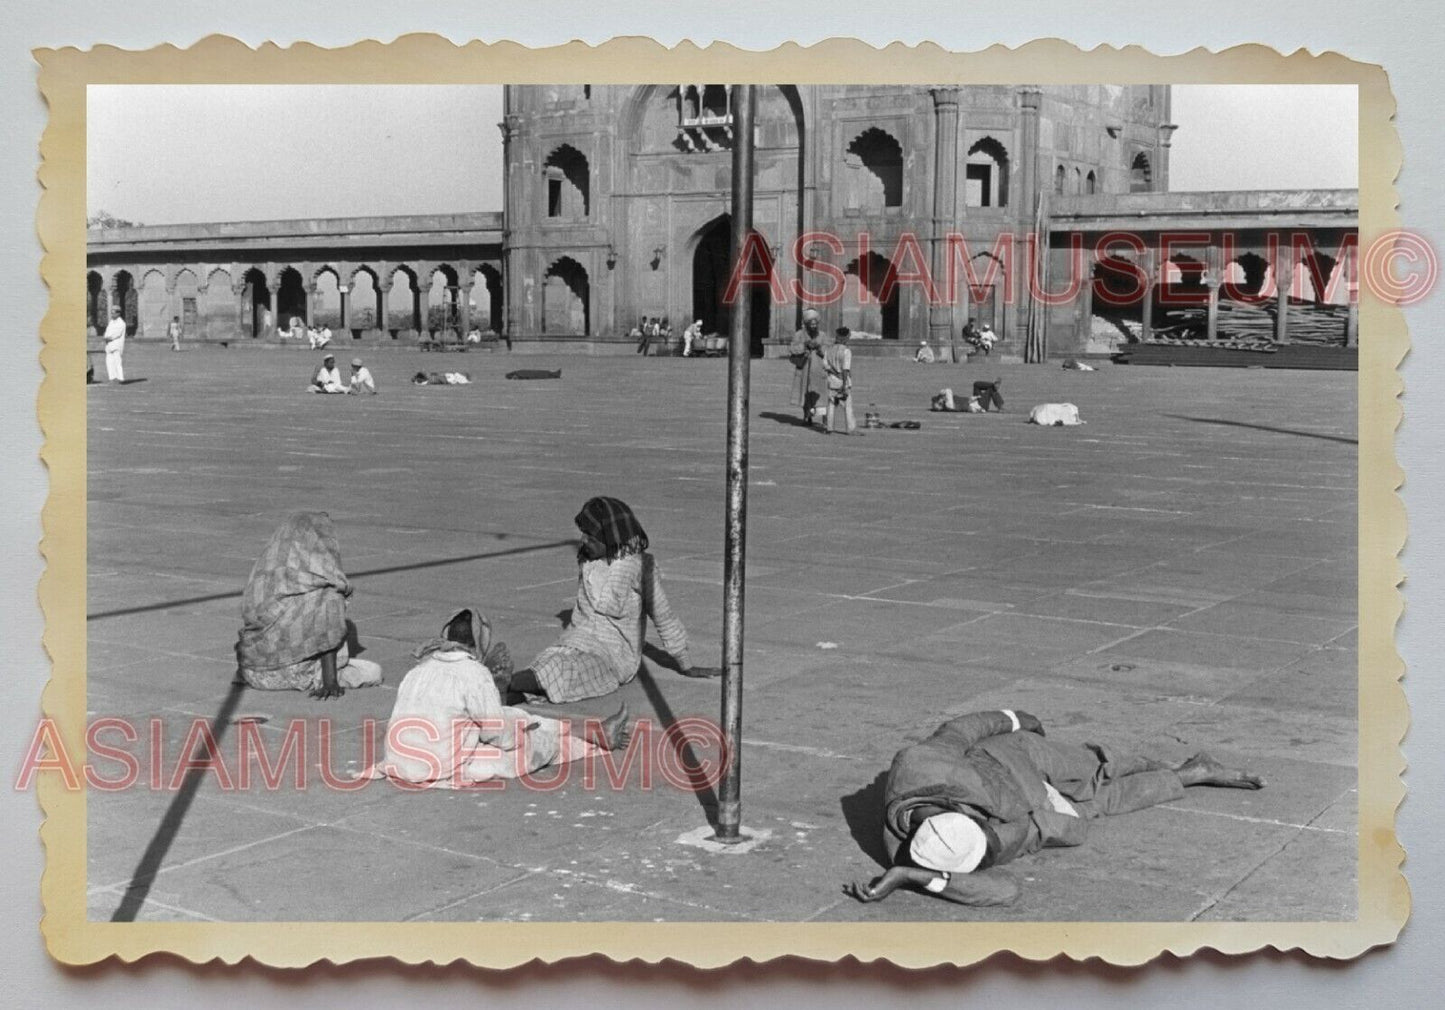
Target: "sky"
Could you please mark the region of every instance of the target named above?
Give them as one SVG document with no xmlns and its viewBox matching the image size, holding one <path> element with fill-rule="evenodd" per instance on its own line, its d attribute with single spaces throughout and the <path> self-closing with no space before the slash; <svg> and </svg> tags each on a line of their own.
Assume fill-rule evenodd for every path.
<svg viewBox="0 0 1445 1010">
<path fill-rule="evenodd" d="M 108 85 L 88 88 L 88 209 L 145 224 L 489 211 L 501 210 L 501 87 L 475 85 L 241 86 Z M 1357 99 L 1353 85 L 1175 85 L 1171 117 L 1177 125 L 1171 159 L 1171 189 L 1357 188 Z"/>
</svg>

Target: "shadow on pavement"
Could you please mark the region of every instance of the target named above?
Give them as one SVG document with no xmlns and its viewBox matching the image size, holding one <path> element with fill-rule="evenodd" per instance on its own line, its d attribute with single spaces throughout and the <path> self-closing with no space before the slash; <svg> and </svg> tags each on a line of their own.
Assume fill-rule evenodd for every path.
<svg viewBox="0 0 1445 1010">
<path fill-rule="evenodd" d="M 798 416 L 771 411 L 764 411 L 759 414 L 760 418 L 772 420 L 778 423 L 795 427 L 804 428 L 809 428 L 813 426 Z"/>
<path fill-rule="evenodd" d="M 372 576 L 439 567 L 447 565 L 511 556 L 553 549 L 564 546 L 575 547 L 576 540 L 565 540 L 503 550 L 372 569 L 348 574 L 352 581 Z M 88 614 L 87 621 L 123 616 L 206 602 L 242 597 L 242 591 L 238 590 L 115 609 Z"/>
<path fill-rule="evenodd" d="M 210 751 L 200 760 L 195 753 L 180 755 L 181 761 L 192 762 L 183 781 L 131 877 L 121 903 L 111 917 L 112 922 L 133 922 L 147 899 L 152 883 L 180 829 L 204 778 L 211 773 L 210 762 L 222 760 L 217 749 L 246 690 L 246 684 L 238 679 L 231 686 L 210 726 L 211 739 L 216 749 L 206 748 Z"/>
<path fill-rule="evenodd" d="M 866 854 L 885 869 L 891 866 L 882 840 L 883 824 L 883 801 L 887 772 L 880 772 L 872 783 L 856 792 L 842 797 L 840 801 L 842 812 L 854 839 Z"/>
<path fill-rule="evenodd" d="M 1317 439 L 1358 446 L 1358 439 L 1321 433 L 1272 426 L 1225 419 L 1196 417 L 1182 415 L 1166 414 L 1166 417 L 1200 423 L 1245 428 Z"/>
<path fill-rule="evenodd" d="M 707 768 L 699 761 L 690 741 L 685 734 L 667 734 L 677 721 L 676 716 L 649 670 L 644 666 L 636 678 L 643 688 L 661 725 L 666 741 L 676 748 L 680 766 L 688 776 L 690 788 L 698 798 L 708 823 L 716 829 L 717 796 L 708 779 Z"/>
</svg>

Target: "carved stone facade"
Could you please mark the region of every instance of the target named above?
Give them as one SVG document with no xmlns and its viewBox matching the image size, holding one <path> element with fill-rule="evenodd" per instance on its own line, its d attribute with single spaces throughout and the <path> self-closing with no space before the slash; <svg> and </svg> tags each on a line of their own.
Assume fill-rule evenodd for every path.
<svg viewBox="0 0 1445 1010">
<path fill-rule="evenodd" d="M 844 324 L 891 341 L 954 334 L 969 315 L 991 323 L 1007 344 L 1018 344 L 1024 319 L 998 292 L 954 291 L 955 304 L 930 306 L 923 286 L 905 281 L 909 273 L 947 274 L 947 234 L 962 234 L 980 275 L 998 234 L 1031 232 L 1050 197 L 1167 189 L 1170 125 L 1168 86 L 973 87 L 783 86 L 760 87 L 756 131 L 755 225 L 769 246 L 788 297 L 781 305 L 756 295 L 751 307 L 755 347 L 791 336 L 801 311 L 792 282 L 816 292 L 828 278 L 811 264 L 828 264 L 845 278 L 842 298 L 821 307 L 826 326 Z M 720 287 L 726 276 L 732 138 L 731 91 L 725 84 L 508 86 L 505 101 L 507 303 L 511 332 L 520 340 L 621 334 L 644 316 L 667 317 L 677 330 L 698 317 L 707 331 L 727 328 Z"/>
</svg>

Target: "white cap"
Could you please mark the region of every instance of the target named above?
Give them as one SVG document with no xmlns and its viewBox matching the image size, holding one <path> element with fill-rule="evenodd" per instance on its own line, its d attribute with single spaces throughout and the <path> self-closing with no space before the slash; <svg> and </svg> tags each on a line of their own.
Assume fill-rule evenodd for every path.
<svg viewBox="0 0 1445 1010">
<path fill-rule="evenodd" d="M 986 853 L 987 839 L 982 827 L 973 819 L 960 812 L 946 812 L 929 817 L 916 830 L 910 846 L 910 855 L 917 865 L 924 868 L 953 873 L 970 873 L 977 867 Z"/>
<path fill-rule="evenodd" d="M 815 308 L 809 308 L 804 310 L 802 317 L 804 321 L 820 319 L 820 313 Z"/>
</svg>

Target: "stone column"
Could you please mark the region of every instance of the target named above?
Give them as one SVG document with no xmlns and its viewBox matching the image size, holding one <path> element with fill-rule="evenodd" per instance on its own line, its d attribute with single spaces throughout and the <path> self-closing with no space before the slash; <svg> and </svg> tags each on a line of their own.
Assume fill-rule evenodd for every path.
<svg viewBox="0 0 1445 1010">
<path fill-rule="evenodd" d="M 519 115 L 508 113 L 499 127 L 503 135 L 504 151 L 504 211 L 501 270 L 504 302 L 504 321 L 494 321 L 494 326 L 503 332 L 509 341 L 517 332 L 517 308 L 522 292 L 521 280 L 517 275 L 517 266 L 514 246 L 516 231 L 519 224 L 517 213 L 520 194 L 516 192 L 520 185 L 517 151 L 517 143 L 522 120 Z"/>
<path fill-rule="evenodd" d="M 305 321 L 308 326 L 314 326 L 317 318 L 319 295 L 317 286 L 314 281 L 304 285 L 304 291 L 306 295 L 305 303 L 306 315 Z"/>
<path fill-rule="evenodd" d="M 418 333 L 424 333 L 429 331 L 430 307 L 430 293 L 431 289 L 430 278 L 424 281 L 419 273 L 416 281 L 417 287 L 415 300 L 417 316 L 419 320 L 418 327 Z"/>
<path fill-rule="evenodd" d="M 1092 338 L 1093 292 L 1093 276 L 1094 258 L 1093 253 L 1086 250 L 1083 262 L 1083 276 L 1078 304 L 1080 315 L 1077 321 L 1075 339 L 1076 348 L 1081 352 L 1085 350 Z"/>
<path fill-rule="evenodd" d="M 271 327 L 267 336 L 275 336 L 280 327 L 279 310 L 279 289 L 281 285 L 281 278 L 279 274 L 274 280 L 269 280 L 267 284 L 270 300 L 269 305 L 270 309 Z"/>
<path fill-rule="evenodd" d="M 946 234 L 956 224 L 960 87 L 942 87 L 929 90 L 934 102 L 935 122 L 934 177 L 931 265 L 935 285 L 941 283 L 947 272 Z M 954 346 L 953 308 L 950 297 L 943 297 L 940 302 L 929 305 L 929 337 L 933 347 Z M 956 348 L 951 356 L 957 360 Z"/>
<path fill-rule="evenodd" d="M 1176 124 L 1163 123 L 1158 126 L 1158 140 L 1157 149 L 1158 155 L 1154 169 L 1154 182 L 1153 189 L 1159 192 L 1169 192 L 1169 176 L 1170 154 L 1173 133 L 1179 128 Z"/>
<path fill-rule="evenodd" d="M 339 284 L 338 288 L 340 319 L 341 330 L 350 330 L 350 284 Z"/>
<path fill-rule="evenodd" d="M 1141 264 L 1146 278 L 1144 298 L 1141 307 L 1141 327 L 1140 342 L 1147 342 L 1152 335 L 1152 321 L 1155 292 L 1159 271 L 1155 261 L 1156 254 L 1152 246 L 1144 251 Z"/>
<path fill-rule="evenodd" d="M 248 317 L 247 311 L 253 299 L 247 298 L 249 284 L 243 279 L 238 282 L 233 282 L 232 287 L 233 293 L 236 297 L 236 305 L 237 313 L 236 317 L 238 337 L 252 337 L 251 325 L 252 319 Z"/>
<path fill-rule="evenodd" d="M 377 299 L 376 328 L 385 336 L 389 330 L 388 323 L 389 295 L 393 282 L 389 281 L 377 283 Z"/>
<path fill-rule="evenodd" d="M 1274 266 L 1276 285 L 1276 306 L 1277 312 L 1274 333 L 1274 342 L 1281 345 L 1288 342 L 1288 306 L 1289 294 L 1293 279 L 1293 273 L 1291 265 L 1291 250 L 1288 242 L 1280 242 L 1276 252 Z"/>
<path fill-rule="evenodd" d="M 1220 263 L 1220 252 L 1217 246 L 1211 244 L 1206 251 L 1206 272 L 1202 280 L 1208 290 L 1206 324 L 1206 340 L 1216 341 L 1218 332 L 1219 300 L 1222 271 Z"/>
<path fill-rule="evenodd" d="M 1043 91 L 1035 87 L 1025 87 L 1019 91 L 1021 116 L 1019 156 L 1021 192 L 1016 196 L 1011 192 L 1009 201 L 1016 206 L 1019 217 L 1032 223 L 1038 192 L 1037 166 L 1040 128 L 1039 113 Z"/>
<path fill-rule="evenodd" d="M 464 341 L 471 328 L 471 297 L 475 281 L 461 285 L 458 289 L 459 305 L 459 336 Z"/>
<path fill-rule="evenodd" d="M 1358 251 L 1356 245 L 1351 245 L 1342 259 L 1339 268 L 1345 270 L 1348 297 L 1347 304 L 1346 337 L 1346 348 L 1358 348 L 1359 312 L 1358 265 Z"/>
</svg>

